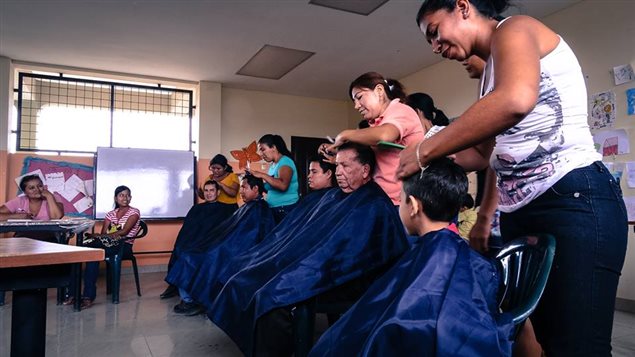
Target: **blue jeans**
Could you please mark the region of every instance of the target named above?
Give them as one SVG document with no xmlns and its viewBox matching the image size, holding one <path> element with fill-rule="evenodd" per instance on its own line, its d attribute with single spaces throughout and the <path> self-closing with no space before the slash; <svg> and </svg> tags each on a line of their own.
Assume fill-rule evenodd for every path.
<svg viewBox="0 0 635 357">
<path fill-rule="evenodd" d="M 627 241 L 627 217 L 620 186 L 600 161 L 589 166 L 571 171 L 545 192 L 527 205 L 514 212 L 501 214 L 501 229 L 503 237 L 506 241 L 525 234 L 538 233 L 551 233 L 556 239 L 556 249 L 555 258 L 547 286 L 537 309 L 531 317 L 537 338 L 548 356 L 611 356 L 611 337 L 616 291 L 625 256 Z"/>
<path fill-rule="evenodd" d="M 99 262 L 89 262 L 85 264 L 84 275 L 84 287 L 82 297 L 84 298 L 88 298 L 92 300 L 96 299 L 96 282 L 98 277 L 99 269 Z M 132 256 L 132 244 L 123 243 L 123 257 Z M 75 291 L 72 288 L 71 291 Z"/>
<path fill-rule="evenodd" d="M 275 223 L 277 224 L 285 218 L 288 213 L 296 207 L 298 203 L 297 202 L 290 205 L 271 207 L 271 209 Z"/>
</svg>

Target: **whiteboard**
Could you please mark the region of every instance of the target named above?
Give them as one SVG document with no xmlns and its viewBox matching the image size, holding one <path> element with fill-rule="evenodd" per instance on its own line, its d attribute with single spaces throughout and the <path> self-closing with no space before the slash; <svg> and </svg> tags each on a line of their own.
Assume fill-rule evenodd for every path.
<svg viewBox="0 0 635 357">
<path fill-rule="evenodd" d="M 103 219 L 106 213 L 114 209 L 114 191 L 117 186 L 124 185 L 131 189 L 131 206 L 140 209 L 142 219 L 164 219 L 184 217 L 195 202 L 195 164 L 194 153 L 190 151 L 158 150 L 151 149 L 107 148 L 102 147 L 97 149 L 95 169 L 95 219 Z"/>
</svg>

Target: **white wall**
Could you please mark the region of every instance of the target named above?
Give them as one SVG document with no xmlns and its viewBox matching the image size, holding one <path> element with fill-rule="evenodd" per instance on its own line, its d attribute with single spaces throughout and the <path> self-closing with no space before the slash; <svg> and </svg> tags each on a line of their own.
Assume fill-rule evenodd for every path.
<svg viewBox="0 0 635 357">
<path fill-rule="evenodd" d="M 334 136 L 348 127 L 348 108 L 351 104 L 345 101 L 320 99 L 229 88 L 222 88 L 221 109 L 222 113 L 221 128 L 221 152 L 232 161 L 229 151 L 246 147 L 252 140 L 257 140 L 263 135 L 269 133 L 281 135 L 289 147 L 291 136 L 325 137 L 327 135 Z M 201 131 L 201 141 L 205 141 L 205 134 Z"/>
<path fill-rule="evenodd" d="M 630 63 L 635 67 L 635 22 L 633 18 L 635 11 L 635 0 L 587 0 L 552 15 L 542 21 L 561 35 L 574 50 L 587 78 L 587 89 L 589 94 L 611 90 L 616 94 L 617 115 L 616 128 L 626 128 L 631 136 L 632 154 L 616 156 L 615 162 L 635 161 L 635 116 L 626 116 L 625 89 L 635 88 L 635 81 L 615 87 L 610 70 L 615 66 Z M 448 117 L 458 116 L 473 102 L 477 94 L 477 82 L 469 79 L 459 63 L 446 60 L 402 79 L 403 84 L 407 86 L 410 92 L 421 91 L 428 93 L 434 98 L 436 106 L 445 111 Z M 618 298 L 635 300 L 635 248 L 633 242 L 632 226 L 630 226 L 629 240 L 630 244 L 618 291 Z M 629 189 L 623 178 L 622 185 L 625 196 L 635 196 L 635 189 Z"/>
</svg>

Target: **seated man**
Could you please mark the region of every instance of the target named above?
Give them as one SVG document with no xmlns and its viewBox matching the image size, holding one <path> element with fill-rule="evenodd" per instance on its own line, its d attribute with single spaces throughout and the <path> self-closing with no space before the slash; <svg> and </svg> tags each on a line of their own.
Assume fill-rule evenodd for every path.
<svg viewBox="0 0 635 357">
<path fill-rule="evenodd" d="M 430 163 L 422 174 L 417 173 L 403 181 L 400 215 L 409 233 L 420 236 L 409 251 L 405 254 L 379 279 L 375 282 L 349 311 L 325 332 L 311 352 L 312 356 L 336 355 L 341 356 L 391 355 L 434 356 L 507 356 L 511 354 L 510 336 L 513 326 L 504 314 L 499 316 L 496 298 L 499 279 L 498 272 L 493 262 L 471 250 L 467 242 L 460 238 L 454 225 L 449 223 L 458 212 L 468 185 L 466 174 L 459 166 L 446 157 Z"/>
<path fill-rule="evenodd" d="M 213 322 L 227 333 L 247 356 L 253 353 L 255 344 L 258 353 L 281 356 L 290 354 L 293 342 L 290 327 L 290 310 L 296 304 L 327 292 L 346 286 L 353 286 L 349 299 L 357 298 L 379 271 L 392 262 L 409 248 L 405 233 L 393 203 L 384 192 L 371 178 L 375 164 L 374 153 L 370 148 L 349 142 L 339 148 L 336 158 L 336 177 L 339 188 L 326 192 L 305 222 L 282 229 L 274 238 L 276 242 L 237 273 L 231 276 L 214 301 L 208 315 Z M 264 315 L 263 321 L 256 323 Z"/>
<path fill-rule="evenodd" d="M 307 178 L 311 192 L 300 200 L 297 206 L 290 212 L 284 218 L 262 241 L 247 250 L 230 254 L 222 247 L 215 260 L 206 260 L 191 278 L 189 294 L 198 302 L 210 309 L 214 299 L 218 294 L 227 280 L 233 275 L 243 269 L 256 259 L 260 259 L 266 254 L 275 250 L 276 245 L 284 244 L 285 239 L 292 239 L 296 235 L 288 234 L 289 230 L 293 230 L 300 227 L 314 214 L 314 210 L 321 198 L 325 194 L 336 185 L 335 176 L 335 165 L 323 161 L 323 157 L 311 158 Z"/>
<path fill-rule="evenodd" d="M 263 181 L 251 175 L 246 175 L 242 179 L 239 192 L 244 204 L 228 219 L 218 224 L 207 232 L 207 239 L 188 249 L 180 251 L 179 256 L 166 278 L 167 282 L 178 287 L 182 301 L 173 309 L 177 313 L 189 316 L 199 314 L 205 310 L 196 302 L 190 294 L 196 272 L 200 270 L 205 270 L 208 264 L 215 264 L 217 260 L 226 257 L 230 257 L 248 249 L 260 241 L 275 225 L 271 211 L 262 196 L 265 191 Z"/>
<path fill-rule="evenodd" d="M 220 186 L 216 181 L 209 180 L 204 183 L 203 188 L 204 203 L 194 205 L 188 212 L 183 222 L 183 224 L 177 236 L 168 265 L 168 274 L 178 257 L 180 252 L 188 250 L 209 238 L 208 232 L 233 214 L 236 206 L 217 202 Z M 160 295 L 160 299 L 166 299 L 178 295 L 178 288 L 173 285 L 169 285 L 167 289 Z"/>
</svg>

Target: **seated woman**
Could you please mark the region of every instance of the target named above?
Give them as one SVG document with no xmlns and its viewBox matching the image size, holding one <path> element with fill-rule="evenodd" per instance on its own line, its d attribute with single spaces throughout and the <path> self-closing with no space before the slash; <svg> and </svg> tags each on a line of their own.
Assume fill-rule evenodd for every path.
<svg viewBox="0 0 635 357">
<path fill-rule="evenodd" d="M 62 204 L 56 201 L 54 195 L 43 184 L 41 178 L 37 175 L 27 175 L 22 178 L 19 185 L 20 189 L 24 194 L 12 199 L 0 206 L 0 220 L 17 219 L 27 219 L 42 220 L 59 219 L 63 217 L 64 211 Z M 37 239 L 41 239 L 54 242 L 55 238 L 53 234 L 40 232 L 24 232 L 19 235 Z"/>
<path fill-rule="evenodd" d="M 313 191 L 301 200 L 296 208 L 292 211 L 259 243 L 245 251 L 229 254 L 226 248 L 221 248 L 217 258 L 204 260 L 191 278 L 188 292 L 197 301 L 207 308 L 211 307 L 213 300 L 227 280 L 234 274 L 250 264 L 254 259 L 260 258 L 271 251 L 273 247 L 283 244 L 283 239 L 292 238 L 282 234 L 290 227 L 296 227 L 302 225 L 314 213 L 313 209 L 325 193 L 335 186 L 335 166 L 323 161 L 323 157 L 316 157 L 310 161 L 308 176 L 309 188 Z"/>
<path fill-rule="evenodd" d="M 288 322 L 291 318 L 290 312 L 294 305 L 329 291 L 342 288 L 345 284 L 371 278 L 401 255 L 408 247 L 405 232 L 392 202 L 383 190 L 371 179 L 375 164 L 374 152 L 368 147 L 353 143 L 344 143 L 338 150 L 336 158 L 336 175 L 339 188 L 328 190 L 300 224 L 285 224 L 286 219 L 293 219 L 293 211 L 267 239 L 275 242 L 266 250 L 259 251 L 247 265 L 229 279 L 213 302 L 208 314 L 209 318 L 229 335 L 246 355 L 253 354 L 255 345 L 260 344 L 255 350 L 273 355 L 285 355 L 292 340 Z M 281 319 L 270 324 L 261 324 L 259 320 L 264 316 L 276 311 L 283 311 Z"/>
<path fill-rule="evenodd" d="M 199 196 L 204 199 L 204 187 L 207 181 L 216 181 L 219 185 L 218 196 L 217 200 L 219 203 L 226 204 L 233 206 L 234 212 L 237 208 L 238 210 L 237 199 L 240 182 L 238 176 L 234 173 L 232 168 L 228 163 L 227 158 L 221 154 L 217 154 L 210 161 L 209 169 L 213 173 L 208 176 L 203 185 L 199 190 Z"/>
<path fill-rule="evenodd" d="M 375 282 L 347 313 L 325 332 L 311 352 L 311 356 L 337 355 L 346 356 L 387 355 L 436 356 L 511 356 L 511 342 L 512 322 L 499 314 L 496 298 L 499 280 L 498 272 L 493 262 L 477 253 L 457 234 L 457 228 L 451 222 L 458 212 L 468 185 L 467 178 L 463 170 L 449 159 L 443 158 L 431 162 L 425 170 L 404 180 L 401 199 L 400 216 L 408 232 L 420 236 L 412 248 L 397 261 L 394 266 Z"/>
<path fill-rule="evenodd" d="M 119 240 L 125 239 L 123 243 L 123 257 L 132 255 L 132 246 L 134 242 L 134 238 L 137 234 L 140 228 L 140 210 L 129 205 L 131 201 L 131 190 L 126 186 L 117 186 L 114 192 L 114 203 L 115 209 L 107 213 L 105 216 L 100 235 L 107 235 L 114 239 Z M 99 268 L 99 262 L 89 262 L 85 264 L 84 277 L 84 288 L 82 296 L 81 308 L 88 308 L 92 305 L 96 297 L 96 284 Z M 68 305 L 73 304 L 73 298 L 69 298 L 63 304 Z M 113 253 L 106 250 L 106 254 L 115 254 Z"/>
<path fill-rule="evenodd" d="M 199 242 L 206 240 L 208 232 L 229 217 L 235 212 L 237 205 L 221 203 L 218 200 L 221 190 L 220 184 L 216 181 L 209 180 L 204 183 L 203 188 L 204 203 L 194 205 L 189 211 L 186 216 L 176 239 L 168 265 L 168 274 L 180 252 L 184 250 L 186 251 L 192 247 L 196 247 Z M 161 299 L 166 299 L 178 295 L 178 289 L 173 285 L 169 285 L 166 289 L 160 296 Z"/>
<path fill-rule="evenodd" d="M 173 308 L 176 313 L 190 316 L 203 312 L 201 305 L 197 303 L 191 293 L 197 291 L 192 291 L 193 276 L 200 270 L 207 271 L 208 266 L 222 266 L 219 259 L 227 259 L 248 249 L 260 242 L 263 238 L 275 225 L 271 211 L 262 196 L 265 191 L 263 181 L 251 175 L 246 175 L 242 180 L 239 193 L 245 204 L 241 207 L 230 217 L 206 232 L 206 239 L 201 241 L 195 246 L 191 246 L 181 251 L 166 279 L 167 282 L 178 287 L 181 298 L 181 302 Z"/>
</svg>

